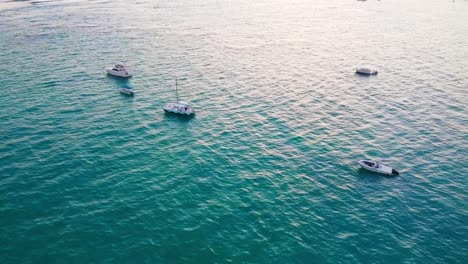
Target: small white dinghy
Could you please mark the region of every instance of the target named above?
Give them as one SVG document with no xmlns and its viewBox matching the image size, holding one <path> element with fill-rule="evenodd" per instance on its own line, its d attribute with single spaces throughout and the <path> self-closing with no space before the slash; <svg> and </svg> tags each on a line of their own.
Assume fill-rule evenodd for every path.
<svg viewBox="0 0 468 264">
<path fill-rule="evenodd" d="M 107 73 L 111 75 L 119 77 L 128 78 L 132 76 L 126 69 L 124 65 L 120 64 L 117 64 L 113 67 L 106 68 Z"/>
<path fill-rule="evenodd" d="M 357 68 L 356 70 L 356 74 L 365 75 L 377 75 L 378 73 L 378 71 L 373 70 L 366 68 Z"/>
<path fill-rule="evenodd" d="M 359 160 L 358 162 L 361 167 L 362 168 L 371 171 L 383 174 L 392 176 L 396 176 L 399 175 L 399 172 L 391 167 L 381 163 L 379 160 Z"/>
<path fill-rule="evenodd" d="M 178 100 L 174 103 L 167 103 L 163 106 L 163 110 L 166 112 L 171 113 L 186 115 L 190 116 L 190 115 L 194 114 L 194 110 L 192 106 L 187 102 L 179 101 L 178 95 L 177 84 L 177 78 L 176 80 L 176 98 Z"/>
<path fill-rule="evenodd" d="M 120 93 L 133 96 L 134 95 L 134 91 L 132 87 L 128 85 L 125 85 L 120 88 Z"/>
</svg>

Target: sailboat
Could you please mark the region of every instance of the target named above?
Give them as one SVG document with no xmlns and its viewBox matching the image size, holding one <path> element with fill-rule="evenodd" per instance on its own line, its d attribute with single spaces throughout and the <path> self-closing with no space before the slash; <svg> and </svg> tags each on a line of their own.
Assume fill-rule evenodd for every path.
<svg viewBox="0 0 468 264">
<path fill-rule="evenodd" d="M 177 77 L 176 79 L 176 97 L 177 101 L 174 103 L 166 103 L 163 108 L 164 111 L 167 112 L 173 113 L 186 115 L 190 115 L 194 114 L 194 111 L 190 103 L 182 101 L 179 101 L 177 85 Z"/>
</svg>

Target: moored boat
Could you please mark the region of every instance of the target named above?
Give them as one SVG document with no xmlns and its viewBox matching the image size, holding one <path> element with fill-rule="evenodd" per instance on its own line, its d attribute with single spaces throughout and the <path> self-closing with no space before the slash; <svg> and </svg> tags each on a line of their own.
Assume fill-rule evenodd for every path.
<svg viewBox="0 0 468 264">
<path fill-rule="evenodd" d="M 171 113 L 186 115 L 190 116 L 190 115 L 194 114 L 194 110 L 190 103 L 188 102 L 179 101 L 177 85 L 177 78 L 176 81 L 176 102 L 167 103 L 163 106 L 163 110 L 166 112 Z"/>
<path fill-rule="evenodd" d="M 393 176 L 399 175 L 399 172 L 391 167 L 387 165 L 381 163 L 380 161 L 376 160 L 359 160 L 358 162 L 361 167 L 361 168 L 378 173 Z"/>
<path fill-rule="evenodd" d="M 365 75 L 377 75 L 378 73 L 378 71 L 373 70 L 366 68 L 357 68 L 356 70 L 356 74 Z"/>
<path fill-rule="evenodd" d="M 194 113 L 194 111 L 190 104 L 186 102 L 184 102 L 180 101 L 182 102 L 170 103 L 166 103 L 163 108 L 165 112 L 167 112 L 179 114 L 190 115 Z"/>
<path fill-rule="evenodd" d="M 133 87 L 129 86 L 130 85 L 125 85 L 121 87 L 120 90 L 120 91 L 122 94 L 131 95 L 132 95 L 133 97 L 134 93 Z"/>
<path fill-rule="evenodd" d="M 124 65 L 120 64 L 116 64 L 116 65 L 112 67 L 106 68 L 107 73 L 114 76 L 120 77 L 127 78 L 132 76 L 127 70 Z"/>
</svg>

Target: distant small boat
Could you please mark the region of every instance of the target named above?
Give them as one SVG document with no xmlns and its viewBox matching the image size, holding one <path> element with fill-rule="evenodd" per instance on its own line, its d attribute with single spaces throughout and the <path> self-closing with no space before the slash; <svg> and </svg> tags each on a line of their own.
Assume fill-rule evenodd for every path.
<svg viewBox="0 0 468 264">
<path fill-rule="evenodd" d="M 132 96 L 134 95 L 134 91 L 132 87 L 128 85 L 124 85 L 124 86 L 120 88 L 120 93 L 122 93 L 128 95 L 132 95 Z"/>
<path fill-rule="evenodd" d="M 111 75 L 126 78 L 128 78 L 132 76 L 126 69 L 124 65 L 120 64 L 117 64 L 113 67 L 106 68 L 107 73 Z"/>
<path fill-rule="evenodd" d="M 378 73 L 378 71 L 373 70 L 366 68 L 357 68 L 356 70 L 356 74 L 367 75 L 377 75 Z"/>
<path fill-rule="evenodd" d="M 359 160 L 358 162 L 360 166 L 364 169 L 382 174 L 394 176 L 399 175 L 399 172 L 391 167 L 383 164 L 378 160 Z"/>
<path fill-rule="evenodd" d="M 162 109 L 166 112 L 180 114 L 187 115 L 191 116 L 190 115 L 194 114 L 194 110 L 190 103 L 186 102 L 179 101 L 178 95 L 177 84 L 177 78 L 176 81 L 176 97 L 177 101 L 174 103 L 166 103 Z"/>
</svg>

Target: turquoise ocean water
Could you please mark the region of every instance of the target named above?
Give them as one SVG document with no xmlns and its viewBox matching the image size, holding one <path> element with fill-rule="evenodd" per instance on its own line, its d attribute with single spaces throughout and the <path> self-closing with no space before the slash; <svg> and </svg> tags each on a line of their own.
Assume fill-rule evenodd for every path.
<svg viewBox="0 0 468 264">
<path fill-rule="evenodd" d="M 334 0 L 236 0 L 68 1 L 0 1 L 0 66 L 2 93 L 0 104 L 0 263 L 468 263 L 468 158 L 468 1 L 406 0 L 358 1 Z M 359 170 L 356 160 L 365 157 L 390 158 L 402 176 L 390 178 Z M 180 98 L 194 102 L 196 117 L 188 119 L 162 113 L 162 104 L 175 99 L 174 79 L 178 76 Z M 128 81 L 137 91 L 133 98 L 120 95 L 117 88 L 126 82 L 105 75 L 104 68 L 119 61 L 129 66 L 135 75 Z M 354 67 L 368 66 L 379 71 L 379 75 L 370 78 L 355 76 Z"/>
</svg>

